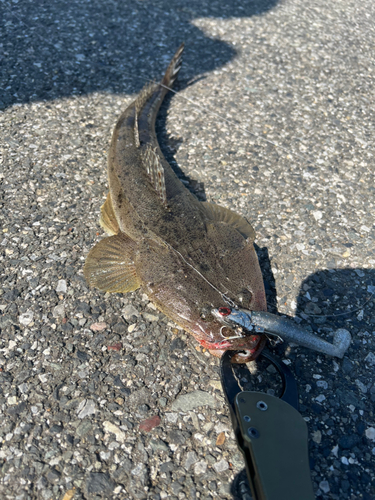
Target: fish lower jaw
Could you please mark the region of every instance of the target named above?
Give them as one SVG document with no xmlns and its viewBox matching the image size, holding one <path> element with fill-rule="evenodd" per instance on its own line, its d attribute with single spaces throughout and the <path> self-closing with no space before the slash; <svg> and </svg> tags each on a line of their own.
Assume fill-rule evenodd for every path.
<svg viewBox="0 0 375 500">
<path fill-rule="evenodd" d="M 231 361 L 234 363 L 245 363 L 256 359 L 259 355 L 263 349 L 266 343 L 267 338 L 265 336 L 261 335 L 250 349 L 244 346 L 241 350 L 241 347 L 233 347 L 232 343 L 224 340 L 216 343 L 211 343 L 204 340 L 197 340 L 204 348 L 209 350 L 211 354 L 220 356 L 227 350 L 233 350 L 244 351 L 236 353 L 233 357 Z"/>
<path fill-rule="evenodd" d="M 204 340 L 198 340 L 198 341 L 205 349 L 212 350 L 227 350 L 231 347 L 231 343 L 227 341 L 221 341 L 216 343 L 212 343 Z"/>
</svg>

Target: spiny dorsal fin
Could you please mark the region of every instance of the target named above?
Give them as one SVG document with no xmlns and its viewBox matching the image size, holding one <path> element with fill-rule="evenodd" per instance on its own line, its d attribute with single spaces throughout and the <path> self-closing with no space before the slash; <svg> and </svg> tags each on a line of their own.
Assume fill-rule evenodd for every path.
<svg viewBox="0 0 375 500">
<path fill-rule="evenodd" d="M 136 119 L 138 115 L 139 116 L 145 104 L 156 89 L 158 85 L 154 82 L 148 82 L 143 88 L 139 94 L 135 101 L 136 113 Z"/>
<path fill-rule="evenodd" d="M 119 226 L 114 213 L 111 197 L 110 193 L 108 193 L 105 203 L 101 207 L 101 212 L 99 222 L 101 226 L 106 232 L 109 235 L 114 235 L 118 234 L 119 230 Z"/>
<path fill-rule="evenodd" d="M 156 191 L 160 197 L 164 205 L 167 205 L 166 191 L 165 182 L 164 171 L 163 166 L 159 157 L 155 149 L 149 145 L 144 148 L 143 153 L 143 158 L 151 183 Z"/>
<path fill-rule="evenodd" d="M 234 212 L 226 208 L 220 206 L 213 203 L 206 202 L 202 202 L 204 209 L 204 213 L 206 218 L 211 221 L 215 221 L 225 223 L 233 227 L 246 239 L 255 240 L 255 231 L 247 220 L 241 216 Z"/>
<path fill-rule="evenodd" d="M 133 240 L 121 233 L 117 235 L 105 238 L 96 244 L 87 256 L 84 268 L 84 275 L 89 285 L 103 291 L 113 293 L 117 292 L 124 293 L 136 290 L 140 285 L 136 272 L 134 261 L 134 253 L 136 246 Z"/>
</svg>

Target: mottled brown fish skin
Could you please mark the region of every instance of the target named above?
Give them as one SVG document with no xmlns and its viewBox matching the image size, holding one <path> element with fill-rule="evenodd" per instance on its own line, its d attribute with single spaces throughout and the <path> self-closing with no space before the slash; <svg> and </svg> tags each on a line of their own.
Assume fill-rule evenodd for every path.
<svg viewBox="0 0 375 500">
<path fill-rule="evenodd" d="M 199 201 L 179 180 L 160 150 L 155 133 L 155 120 L 161 104 L 168 90 L 164 86 L 171 87 L 179 70 L 183 45 L 173 58 L 161 83 L 147 85 L 136 100 L 122 114 L 114 130 L 108 158 L 108 170 L 110 193 L 102 209 L 101 224 L 111 236 L 102 240 L 92 249 L 87 258 L 84 273 L 89 284 L 105 291 L 119 291 L 125 293 L 140 287 L 161 311 L 196 338 L 206 348 L 218 356 L 228 349 L 244 349 L 249 351 L 248 359 L 254 358 L 264 345 L 264 337 L 258 335 L 241 337 L 233 331 L 223 327 L 211 314 L 210 310 L 230 303 L 253 310 L 267 310 L 262 276 L 253 244 L 255 234 L 249 223 L 239 215 L 216 205 Z"/>
</svg>

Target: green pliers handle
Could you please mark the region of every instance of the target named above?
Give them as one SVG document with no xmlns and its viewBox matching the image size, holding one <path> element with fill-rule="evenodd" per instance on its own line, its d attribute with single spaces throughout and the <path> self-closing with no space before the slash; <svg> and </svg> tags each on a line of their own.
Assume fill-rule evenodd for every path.
<svg viewBox="0 0 375 500">
<path fill-rule="evenodd" d="M 222 356 L 221 367 L 221 377 L 223 387 L 230 410 L 233 425 L 238 445 L 244 456 L 247 474 L 252 494 L 254 500 L 315 500 L 311 480 L 308 455 L 308 433 L 306 423 L 298 411 L 298 395 L 296 382 L 292 374 L 286 365 L 264 351 L 261 355 L 266 358 L 275 366 L 282 378 L 283 384 L 283 393 L 280 398 L 259 392 L 251 392 L 241 391 L 233 372 L 230 359 L 234 351 L 228 351 Z"/>
</svg>

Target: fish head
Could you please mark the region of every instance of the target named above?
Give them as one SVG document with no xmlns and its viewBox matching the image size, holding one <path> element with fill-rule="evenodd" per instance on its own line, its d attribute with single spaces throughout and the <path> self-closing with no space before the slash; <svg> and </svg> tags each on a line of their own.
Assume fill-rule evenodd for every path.
<svg viewBox="0 0 375 500">
<path fill-rule="evenodd" d="M 201 345 L 215 355 L 220 355 L 226 350 L 246 351 L 242 356 L 233 358 L 236 362 L 244 362 L 253 359 L 260 353 L 264 345 L 264 336 L 253 333 L 246 335 L 239 334 L 237 329 L 228 325 L 223 325 L 212 313 L 214 308 L 225 307 L 229 304 L 239 308 L 254 310 L 267 310 L 263 281 L 256 254 L 252 245 L 247 245 L 234 254 L 221 256 L 205 260 L 212 272 L 197 266 L 190 265 L 177 254 L 169 249 L 161 250 L 158 246 L 152 249 L 150 245 L 146 248 L 149 258 L 142 258 L 142 265 L 137 269 L 144 291 L 157 308 L 195 338 Z"/>
<path fill-rule="evenodd" d="M 262 333 L 243 329 L 236 323 L 223 322 L 221 317 L 214 314 L 215 310 L 228 310 L 232 308 L 249 311 L 267 311 L 267 305 L 263 280 L 256 253 L 252 244 L 248 244 L 234 253 L 221 259 L 221 264 L 227 274 L 216 282 L 218 289 L 226 290 L 226 295 L 219 294 L 207 289 L 202 297 L 211 297 L 210 302 L 203 305 L 199 304 L 200 320 L 196 321 L 197 325 L 215 340 L 208 342 L 206 338 L 196 336 L 197 340 L 214 355 L 220 355 L 226 350 L 233 350 L 240 351 L 230 359 L 235 363 L 243 363 L 253 360 L 259 355 L 266 343 L 266 337 Z"/>
<path fill-rule="evenodd" d="M 197 288 L 194 288 L 195 294 L 188 294 L 189 286 L 185 286 L 182 290 L 180 286 L 173 287 L 173 283 L 169 282 L 168 286 L 164 287 L 163 293 L 155 293 L 155 288 L 152 295 L 148 289 L 147 293 L 152 297 L 154 302 L 165 314 L 186 331 L 192 334 L 202 347 L 208 350 L 215 356 L 221 356 L 225 350 L 236 350 L 240 352 L 231 358 L 233 363 L 243 363 L 253 360 L 259 355 L 265 344 L 265 335 L 254 333 L 244 333 L 235 325 L 223 324 L 213 313 L 215 304 L 222 304 L 220 310 L 226 309 L 227 303 L 219 293 L 208 289 L 202 294 L 197 293 Z M 209 303 L 205 300 L 209 295 L 212 299 Z"/>
</svg>

